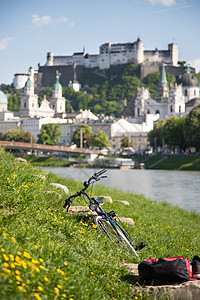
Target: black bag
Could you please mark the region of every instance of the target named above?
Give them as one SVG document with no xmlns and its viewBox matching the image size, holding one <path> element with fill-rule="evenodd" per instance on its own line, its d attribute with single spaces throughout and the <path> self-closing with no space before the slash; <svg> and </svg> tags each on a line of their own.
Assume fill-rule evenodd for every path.
<svg viewBox="0 0 200 300">
<path fill-rule="evenodd" d="M 140 283 L 144 283 L 149 284 L 147 283 L 161 284 L 184 282 L 190 280 L 190 275 L 187 270 L 186 261 L 182 258 L 177 258 L 173 260 L 168 260 L 161 258 L 159 258 L 157 262 L 145 261 L 141 262 L 138 266 L 139 274 L 140 275 L 139 280 Z"/>
</svg>

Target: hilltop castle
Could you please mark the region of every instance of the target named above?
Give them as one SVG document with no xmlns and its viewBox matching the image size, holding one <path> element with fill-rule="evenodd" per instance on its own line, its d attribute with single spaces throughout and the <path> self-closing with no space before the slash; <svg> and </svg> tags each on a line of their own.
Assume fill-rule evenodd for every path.
<svg viewBox="0 0 200 300">
<path fill-rule="evenodd" d="M 47 60 L 44 66 L 38 65 L 38 71 L 33 71 L 34 79 L 34 83 L 36 88 L 52 86 L 54 82 L 56 69 L 61 74 L 60 79 L 61 86 L 67 86 L 69 82 L 74 79 L 74 65 L 76 65 L 77 81 L 84 68 L 97 68 L 100 70 L 109 69 L 111 66 L 131 63 L 140 65 L 141 79 L 151 72 L 159 71 L 159 67 L 165 64 L 167 71 L 175 75 L 179 75 L 182 72 L 178 66 L 178 45 L 174 43 L 168 44 L 168 50 L 158 50 L 157 48 L 154 50 L 144 50 L 143 42 L 138 37 L 138 40 L 132 43 L 106 43 L 100 46 L 99 54 L 87 54 L 84 48 L 82 52 L 76 52 L 72 55 L 68 56 L 54 55 L 53 51 L 47 53 Z M 14 74 L 14 86 L 17 88 L 23 88 L 28 78 L 26 74 Z"/>
</svg>

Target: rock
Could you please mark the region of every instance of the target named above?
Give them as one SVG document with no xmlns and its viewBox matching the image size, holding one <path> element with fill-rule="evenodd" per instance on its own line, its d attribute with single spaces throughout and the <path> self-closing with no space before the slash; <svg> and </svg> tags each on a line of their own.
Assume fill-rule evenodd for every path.
<svg viewBox="0 0 200 300">
<path fill-rule="evenodd" d="M 126 263 L 122 265 L 126 267 L 131 274 L 127 277 L 129 282 L 133 282 L 131 283 L 134 284 L 133 291 L 134 293 L 136 290 L 142 294 L 146 294 L 150 296 L 152 300 L 153 299 L 162 300 L 160 299 L 181 300 L 200 300 L 200 280 L 188 281 L 180 284 L 149 286 L 136 286 L 137 281 L 139 277 L 138 270 L 138 264 Z M 132 277 L 132 281 L 131 280 Z"/>
<path fill-rule="evenodd" d="M 126 205 L 130 205 L 128 201 L 120 200 L 114 200 L 114 201 L 122 203 Z"/>
<path fill-rule="evenodd" d="M 15 158 L 16 162 L 16 163 L 21 162 L 27 165 L 27 160 L 19 157 L 20 158 Z"/>
<path fill-rule="evenodd" d="M 69 192 L 69 191 L 67 187 L 61 184 L 56 183 L 52 183 L 49 185 L 52 185 L 56 187 L 62 189 L 67 195 Z"/>
<path fill-rule="evenodd" d="M 69 210 L 68 211 L 68 212 L 73 214 L 74 213 L 80 213 L 91 214 L 96 215 L 96 213 L 91 211 L 89 208 L 90 207 L 84 206 L 70 206 Z"/>
<path fill-rule="evenodd" d="M 111 203 L 113 202 L 112 198 L 109 196 L 103 196 L 105 199 L 106 200 Z"/>
<path fill-rule="evenodd" d="M 38 174 L 40 175 L 33 175 L 40 178 L 44 180 L 45 182 L 46 178 L 44 175 Z"/>
<path fill-rule="evenodd" d="M 129 225 L 134 226 L 135 224 L 132 218 L 119 217 L 120 221 Z"/>
</svg>

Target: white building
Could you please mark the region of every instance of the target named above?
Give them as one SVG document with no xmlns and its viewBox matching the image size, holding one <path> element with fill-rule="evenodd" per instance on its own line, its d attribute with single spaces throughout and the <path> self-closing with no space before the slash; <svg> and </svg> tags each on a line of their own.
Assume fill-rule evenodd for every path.
<svg viewBox="0 0 200 300">
<path fill-rule="evenodd" d="M 168 45 L 168 50 L 158 50 L 157 48 L 154 50 L 144 50 L 143 42 L 138 38 L 138 40 L 132 43 L 106 43 L 100 46 L 99 54 L 91 55 L 85 52 L 85 50 L 82 52 L 76 52 L 71 56 L 54 56 L 54 52 L 48 52 L 46 66 L 52 66 L 73 65 L 74 63 L 80 66 L 84 66 L 88 68 L 92 68 L 97 67 L 101 69 L 105 69 L 110 68 L 111 65 L 125 64 L 128 63 L 140 64 L 147 63 L 163 63 L 175 66 L 177 66 L 178 58 L 178 45 L 173 43 Z"/>
</svg>

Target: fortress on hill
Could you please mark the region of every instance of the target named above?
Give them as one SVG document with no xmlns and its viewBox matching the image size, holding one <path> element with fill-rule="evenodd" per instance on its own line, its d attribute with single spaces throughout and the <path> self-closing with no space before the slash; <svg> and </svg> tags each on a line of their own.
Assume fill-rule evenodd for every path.
<svg viewBox="0 0 200 300">
<path fill-rule="evenodd" d="M 84 68 L 96 68 L 100 76 L 104 69 L 108 69 L 112 66 L 131 63 L 140 65 L 140 78 L 142 79 L 151 72 L 158 72 L 163 64 L 165 65 L 166 71 L 176 76 L 180 75 L 184 71 L 178 64 L 178 45 L 174 43 L 168 44 L 168 50 L 159 50 L 156 48 L 153 50 L 145 50 L 143 43 L 139 38 L 135 42 L 121 43 L 107 43 L 100 45 L 99 54 L 87 54 L 84 48 L 82 52 L 76 52 L 71 55 L 56 55 L 52 52 L 48 52 L 46 63 L 42 66 L 38 63 L 38 70 L 34 70 L 34 83 L 37 90 L 44 87 L 49 87 L 53 85 L 55 78 L 56 70 L 58 70 L 60 74 L 60 83 L 64 86 L 68 86 L 69 82 L 74 80 L 74 66 L 76 66 L 76 79 L 78 80 L 83 71 Z M 24 87 L 25 83 L 28 78 L 27 74 L 14 74 L 14 85 L 16 88 L 20 88 Z"/>
</svg>

